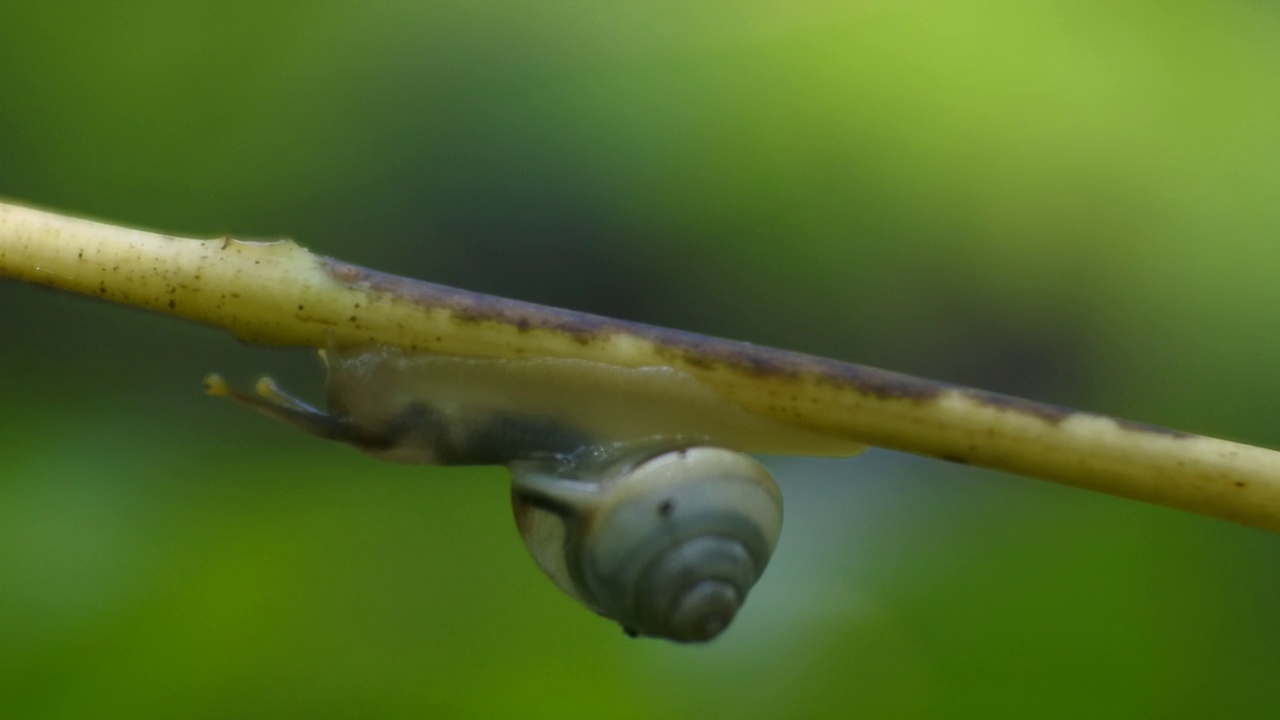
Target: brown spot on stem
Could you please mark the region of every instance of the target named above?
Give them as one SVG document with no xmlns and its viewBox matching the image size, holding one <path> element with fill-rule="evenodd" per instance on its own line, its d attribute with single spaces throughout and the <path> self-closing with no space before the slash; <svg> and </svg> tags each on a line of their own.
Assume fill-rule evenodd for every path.
<svg viewBox="0 0 1280 720">
<path fill-rule="evenodd" d="M 992 392 L 977 390 L 963 390 L 966 397 L 985 406 L 1034 416 L 1052 424 L 1059 423 L 1078 412 L 1069 408 L 1047 403 L 1042 403 Z"/>
<path fill-rule="evenodd" d="M 1118 418 L 1112 418 L 1122 428 L 1135 432 L 1161 435 L 1177 439 L 1184 439 L 1194 437 L 1193 433 L 1189 433 L 1162 426 Z"/>
</svg>

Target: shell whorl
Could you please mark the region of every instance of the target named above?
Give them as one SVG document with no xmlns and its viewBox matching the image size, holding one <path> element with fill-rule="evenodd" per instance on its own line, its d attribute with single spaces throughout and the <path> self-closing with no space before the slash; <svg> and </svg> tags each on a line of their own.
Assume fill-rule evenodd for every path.
<svg viewBox="0 0 1280 720">
<path fill-rule="evenodd" d="M 618 621 L 630 634 L 662 637 L 680 642 L 702 642 L 716 637 L 730 624 L 770 558 L 781 526 L 781 495 L 767 471 L 754 459 L 722 448 L 694 446 L 617 461 L 595 477 L 568 477 L 516 470 L 512 496 L 522 536 L 540 566 L 566 592 L 600 614 Z"/>
</svg>

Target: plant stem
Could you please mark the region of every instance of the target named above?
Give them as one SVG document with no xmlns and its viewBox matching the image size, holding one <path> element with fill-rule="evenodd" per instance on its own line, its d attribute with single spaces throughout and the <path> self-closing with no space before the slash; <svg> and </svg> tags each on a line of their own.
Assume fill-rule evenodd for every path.
<svg viewBox="0 0 1280 720">
<path fill-rule="evenodd" d="M 251 243 L 229 239 L 195 240 L 118 227 L 0 203 L 0 275 L 219 326 L 247 342 L 283 346 L 388 344 L 415 351 L 482 357 L 549 357 L 579 359 L 627 367 L 669 366 L 687 373 L 728 400 L 754 413 L 857 442 L 1022 474 L 1280 531 L 1280 452 L 1161 428 L 832 360 L 493 297 L 376 272 L 312 254 L 293 242 Z"/>
</svg>

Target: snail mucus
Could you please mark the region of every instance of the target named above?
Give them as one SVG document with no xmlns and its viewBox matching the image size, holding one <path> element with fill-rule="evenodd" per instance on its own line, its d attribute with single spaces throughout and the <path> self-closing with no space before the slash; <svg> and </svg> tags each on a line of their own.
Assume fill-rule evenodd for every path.
<svg viewBox="0 0 1280 720">
<path fill-rule="evenodd" d="M 232 389 L 216 374 L 206 378 L 206 390 L 315 435 L 343 442 L 388 461 L 444 465 L 506 465 L 512 472 L 512 504 L 519 533 L 535 561 L 559 588 L 588 608 L 619 623 L 628 634 L 666 638 L 678 642 L 703 642 L 718 636 L 732 620 L 771 558 L 782 526 L 782 497 L 766 468 L 743 452 L 772 452 L 821 455 L 852 454 L 859 447 L 743 411 L 687 375 L 666 367 L 627 368 L 577 360 L 542 358 L 494 359 L 407 352 L 389 346 L 322 350 L 327 369 L 325 413 L 287 394 L 266 377 L 257 382 L 254 395 Z"/>
</svg>

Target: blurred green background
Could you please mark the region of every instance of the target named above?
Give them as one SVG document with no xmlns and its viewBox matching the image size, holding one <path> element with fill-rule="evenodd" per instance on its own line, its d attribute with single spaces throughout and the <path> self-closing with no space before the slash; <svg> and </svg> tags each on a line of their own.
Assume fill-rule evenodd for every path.
<svg viewBox="0 0 1280 720">
<path fill-rule="evenodd" d="M 192 236 L 293 237 L 327 255 L 448 284 L 842 358 L 1265 445 L 1280 446 L 1280 282 L 1280 8 L 1258 0 L 903 2 L 345 2 L 97 3 L 7 0 L 0 15 L 0 198 Z M 315 398 L 321 370 L 309 354 L 245 347 L 218 331 L 1 281 L 0 426 L 0 714 L 6 718 L 729 717 L 1274 717 L 1280 696 L 1280 543 L 1268 533 L 1047 484 L 877 450 L 849 461 L 770 458 L 789 502 L 781 550 L 733 629 L 708 648 L 632 640 L 576 607 L 540 575 L 515 536 L 501 469 L 396 468 L 308 438 L 200 395 L 199 378 L 215 368 L 242 385 L 263 370 Z"/>
</svg>

